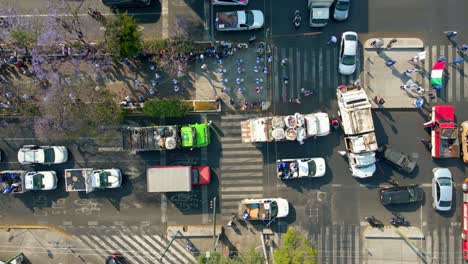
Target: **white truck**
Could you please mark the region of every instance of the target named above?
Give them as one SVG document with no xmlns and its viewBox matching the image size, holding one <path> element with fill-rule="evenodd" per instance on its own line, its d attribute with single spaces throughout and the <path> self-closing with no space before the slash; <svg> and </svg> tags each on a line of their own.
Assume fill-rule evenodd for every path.
<svg viewBox="0 0 468 264">
<path fill-rule="evenodd" d="M 344 132 L 344 136 L 348 159 L 353 176 L 361 178 L 366 178 L 372 176 L 375 171 L 375 152 L 378 148 L 373 122 L 370 102 L 364 90 L 359 85 L 350 85 L 346 86 L 340 86 L 337 90 L 337 98 L 339 109 L 338 113 L 341 119 L 341 126 Z"/>
<path fill-rule="evenodd" d="M 120 187 L 122 182 L 122 175 L 119 169 L 105 169 L 95 170 L 91 168 L 82 168 L 78 169 L 65 169 L 65 183 L 67 192 L 78 191 L 86 191 L 87 194 L 97 189 L 101 189 L 116 188 Z"/>
<path fill-rule="evenodd" d="M 23 193 L 27 191 L 34 190 L 51 190 L 57 188 L 57 177 L 55 171 L 32 171 L 14 170 L 9 171 L 0 171 L 0 178 L 1 179 L 0 186 L 0 192 L 5 193 Z"/>
<path fill-rule="evenodd" d="M 308 7 L 310 11 L 310 19 L 309 23 L 310 27 L 325 27 L 328 23 L 328 22 L 330 15 L 330 8 L 334 1 L 335 0 L 308 0 Z"/>
<path fill-rule="evenodd" d="M 241 121 L 242 143 L 254 142 L 292 141 L 296 140 L 301 143 L 307 138 L 319 136 L 327 136 L 330 132 L 330 123 L 328 114 L 320 112 L 319 113 L 307 114 L 304 115 L 297 113 L 293 115 L 285 116 L 261 117 Z"/>
</svg>

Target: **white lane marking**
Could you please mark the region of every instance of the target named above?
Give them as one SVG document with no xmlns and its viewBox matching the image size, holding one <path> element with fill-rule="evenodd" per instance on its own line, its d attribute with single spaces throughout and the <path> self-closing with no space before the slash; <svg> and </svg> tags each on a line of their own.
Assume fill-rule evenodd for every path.
<svg viewBox="0 0 468 264">
<path fill-rule="evenodd" d="M 134 257 L 138 258 L 142 263 L 146 263 L 150 264 L 145 258 L 140 255 L 144 253 L 145 252 L 138 251 L 134 251 L 132 248 L 132 250 L 134 253 Z M 126 241 L 122 241 L 119 236 L 113 235 L 112 238 L 121 245 L 125 247 L 127 247 L 131 249 L 131 247 L 124 242 Z M 140 263 L 134 260 L 132 262 L 136 263 Z"/>
<path fill-rule="evenodd" d="M 143 235 L 143 238 L 150 243 L 162 253 L 163 251 L 164 253 L 164 247 L 163 249 L 164 243 L 161 243 L 161 245 L 156 242 L 148 235 Z M 164 263 L 168 263 L 168 260 L 166 259 L 169 259 L 174 262 L 177 263 L 179 262 L 171 255 L 167 255 L 167 252 L 166 255 L 162 260 Z M 168 253 L 172 253 L 170 249 L 169 249 Z"/>
</svg>

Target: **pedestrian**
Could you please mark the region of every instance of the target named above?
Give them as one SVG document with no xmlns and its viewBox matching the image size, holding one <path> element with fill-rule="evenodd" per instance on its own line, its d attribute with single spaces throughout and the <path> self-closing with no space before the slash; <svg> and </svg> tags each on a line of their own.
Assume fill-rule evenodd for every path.
<svg viewBox="0 0 468 264">
<path fill-rule="evenodd" d="M 174 87 L 174 91 L 177 92 L 180 90 L 179 86 L 175 85 Z"/>
<path fill-rule="evenodd" d="M 457 31 L 447 31 L 446 33 L 445 31 L 447 38 L 451 38 L 456 36 L 458 33 Z"/>
<path fill-rule="evenodd" d="M 241 59 L 237 59 L 236 62 L 236 63 L 239 67 L 243 62 L 243 60 Z"/>
<path fill-rule="evenodd" d="M 224 72 L 222 68 L 221 67 L 218 71 L 218 72 L 222 77 L 224 73 Z"/>
<path fill-rule="evenodd" d="M 124 60 L 123 60 L 126 65 L 130 67 L 131 65 L 131 63 L 128 58 L 124 58 Z"/>
<path fill-rule="evenodd" d="M 240 94 L 244 94 L 245 91 L 244 88 L 240 87 L 239 86 L 238 91 Z"/>
<path fill-rule="evenodd" d="M 225 87 L 223 87 L 222 90 L 223 93 L 227 94 L 228 93 L 228 89 Z"/>
<path fill-rule="evenodd" d="M 199 61 L 202 62 L 204 61 L 204 57 L 205 58 L 203 53 L 199 55 Z"/>
<path fill-rule="evenodd" d="M 371 42 L 370 45 L 371 46 L 377 48 L 376 43 L 377 45 L 377 40 L 375 40 Z"/>
<path fill-rule="evenodd" d="M 446 60 L 446 58 L 442 56 L 438 58 L 437 62 L 445 62 Z"/>
<path fill-rule="evenodd" d="M 258 85 L 255 89 L 255 91 L 258 95 L 261 91 L 260 86 L 259 88 Z"/>
<path fill-rule="evenodd" d="M 284 76 L 283 81 L 285 85 L 287 85 L 289 80 L 288 76 Z"/>
<path fill-rule="evenodd" d="M 346 155 L 346 151 L 340 150 L 342 151 L 338 151 L 338 154 L 344 157 Z"/>
<path fill-rule="evenodd" d="M 391 40 L 390 41 L 386 48 L 388 49 L 392 48 L 393 44 L 397 42 L 397 40 L 398 39 L 394 38 Z"/>
<path fill-rule="evenodd" d="M 273 57 L 271 56 L 269 56 L 268 59 L 268 63 L 271 63 L 273 61 Z"/>
<path fill-rule="evenodd" d="M 155 95 L 156 91 L 153 89 L 149 89 L 149 94 L 153 96 Z"/>
<path fill-rule="evenodd" d="M 256 36 L 255 35 L 251 37 L 250 37 L 248 41 L 250 44 L 254 42 L 256 40 Z"/>
<path fill-rule="evenodd" d="M 257 73 L 259 72 L 259 68 L 256 64 L 254 67 L 254 72 Z"/>
<path fill-rule="evenodd" d="M 139 95 L 141 96 L 138 96 L 138 99 L 140 103 L 144 103 L 145 101 L 145 99 L 143 95 Z"/>
<path fill-rule="evenodd" d="M 228 81 L 228 79 L 226 78 L 222 79 L 221 82 L 222 84 L 226 84 Z"/>
<path fill-rule="evenodd" d="M 326 43 L 329 45 L 332 44 L 336 44 L 337 42 L 337 37 L 333 35 L 328 39 L 330 40 Z"/>
<path fill-rule="evenodd" d="M 156 87 L 157 83 L 155 80 L 150 80 L 150 83 L 152 87 Z"/>
<path fill-rule="evenodd" d="M 439 90 L 440 90 L 444 87 L 442 85 L 438 84 L 434 86 L 434 89 Z"/>
<path fill-rule="evenodd" d="M 450 64 L 455 65 L 462 63 L 464 60 L 462 57 L 456 57 L 458 58 L 454 58 L 456 59 Z"/>
<path fill-rule="evenodd" d="M 259 64 L 260 64 L 260 60 L 261 62 L 260 57 L 256 57 L 256 63 Z"/>
<path fill-rule="evenodd" d="M 418 97 L 415 101 L 414 104 L 416 107 L 420 109 L 424 104 L 424 99 L 422 97 Z"/>
<path fill-rule="evenodd" d="M 405 84 L 406 85 L 400 86 L 401 89 L 404 90 L 409 91 L 410 85 Z"/>
<path fill-rule="evenodd" d="M 286 58 L 281 60 L 281 64 L 282 66 L 286 66 L 288 60 Z"/>
<path fill-rule="evenodd" d="M 150 70 L 155 70 L 155 65 L 151 64 L 150 66 Z"/>
<path fill-rule="evenodd" d="M 346 89 L 346 85 L 344 84 L 342 84 L 338 86 L 338 88 L 341 92 L 341 90 L 345 90 Z"/>
<path fill-rule="evenodd" d="M 236 78 L 236 82 L 239 86 L 244 80 L 243 78 Z"/>
<path fill-rule="evenodd" d="M 223 63 L 221 59 L 217 59 L 215 63 L 215 64 L 219 66 L 223 64 Z"/>
<path fill-rule="evenodd" d="M 141 86 L 141 82 L 138 81 L 140 80 L 135 79 L 134 81 L 135 85 L 140 86 Z"/>
<path fill-rule="evenodd" d="M 374 99 L 374 101 L 377 105 L 382 106 L 384 105 L 385 101 L 381 96 L 375 96 Z"/>
<path fill-rule="evenodd" d="M 161 79 L 161 76 L 157 73 L 155 73 L 155 77 L 157 80 Z"/>
<path fill-rule="evenodd" d="M 467 44 L 463 44 L 462 46 L 457 47 L 457 48 L 459 51 L 464 52 L 468 51 L 468 45 Z"/>
<path fill-rule="evenodd" d="M 176 85 L 178 84 L 178 81 L 175 79 L 173 79 L 172 82 L 175 86 Z"/>
<path fill-rule="evenodd" d="M 237 70 L 238 74 L 242 74 L 244 71 L 245 70 L 241 67 L 238 67 Z"/>
<path fill-rule="evenodd" d="M 209 125 L 207 126 L 211 126 L 213 123 L 212 119 L 211 121 L 210 119 L 207 124 Z"/>
<path fill-rule="evenodd" d="M 268 68 L 266 67 L 263 68 L 263 73 L 267 75 L 268 73 Z"/>
<path fill-rule="evenodd" d="M 203 70 L 206 70 L 207 68 L 207 64 L 203 63 L 201 66 L 202 71 Z"/>
<path fill-rule="evenodd" d="M 388 60 L 385 62 L 386 66 L 391 67 L 396 64 L 396 61 L 392 60 Z"/>
<path fill-rule="evenodd" d="M 131 97 L 127 95 L 125 98 L 125 100 L 127 103 L 131 103 L 132 101 Z"/>
<path fill-rule="evenodd" d="M 263 79 L 261 78 L 256 78 L 256 84 L 259 84 L 263 82 Z"/>
</svg>

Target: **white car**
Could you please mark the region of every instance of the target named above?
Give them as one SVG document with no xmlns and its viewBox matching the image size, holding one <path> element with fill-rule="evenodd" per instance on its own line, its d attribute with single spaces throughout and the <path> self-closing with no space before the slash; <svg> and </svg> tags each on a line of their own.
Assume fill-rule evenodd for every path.
<svg viewBox="0 0 468 264">
<path fill-rule="evenodd" d="M 217 30 L 222 31 L 238 31 L 258 29 L 262 28 L 264 24 L 264 16 L 261 10 L 239 10 L 238 11 L 222 12 L 216 13 L 215 25 Z"/>
<path fill-rule="evenodd" d="M 340 49 L 339 56 L 339 73 L 343 75 L 350 75 L 354 73 L 356 69 L 357 52 L 358 42 L 358 36 L 356 32 L 347 31 L 343 33 L 341 39 Z"/>
<path fill-rule="evenodd" d="M 337 2 L 335 4 L 334 15 L 334 19 L 338 21 L 342 21 L 347 19 L 349 14 L 350 2 L 350 0 L 337 0 Z"/>
<path fill-rule="evenodd" d="M 433 203 L 432 204 L 434 209 L 440 211 L 449 211 L 451 210 L 453 191 L 453 185 L 451 171 L 447 168 L 443 168 L 437 167 L 433 169 L 432 190 Z"/>
<path fill-rule="evenodd" d="M 68 152 L 66 146 L 44 146 L 28 145 L 24 145 L 18 152 L 18 159 L 19 163 L 24 165 L 31 164 L 58 164 L 67 162 L 68 158 Z"/>
<path fill-rule="evenodd" d="M 214 5 L 229 6 L 245 6 L 248 4 L 249 0 L 212 0 L 212 4 Z"/>
<path fill-rule="evenodd" d="M 324 158 L 302 158 L 300 159 L 283 159 L 277 160 L 277 174 L 278 178 L 286 180 L 289 179 L 294 179 L 306 177 L 311 177 L 315 178 L 324 176 L 326 172 L 326 167 Z"/>
<path fill-rule="evenodd" d="M 100 188 L 117 188 L 121 186 L 122 180 L 122 175 L 120 169 L 116 169 L 112 169 L 94 170 L 92 179 L 93 183 L 92 182 L 93 187 Z"/>
<path fill-rule="evenodd" d="M 54 171 L 38 171 L 36 172 L 28 172 L 24 177 L 24 186 L 25 190 L 51 190 L 56 189 L 57 185 L 57 179 L 56 172 Z"/>
</svg>

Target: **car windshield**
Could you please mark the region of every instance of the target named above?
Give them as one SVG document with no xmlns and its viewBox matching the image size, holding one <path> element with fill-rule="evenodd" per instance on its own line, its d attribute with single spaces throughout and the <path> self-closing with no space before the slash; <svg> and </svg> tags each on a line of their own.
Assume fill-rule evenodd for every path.
<svg viewBox="0 0 468 264">
<path fill-rule="evenodd" d="M 449 201 L 440 201 L 439 206 L 442 207 L 449 207 L 451 204 L 451 202 Z"/>
<path fill-rule="evenodd" d="M 47 148 L 43 150 L 44 152 L 44 162 L 47 163 L 53 163 L 55 160 L 54 149 L 52 148 Z"/>
<path fill-rule="evenodd" d="M 42 189 L 43 183 L 42 179 L 43 179 L 44 176 L 41 174 L 37 174 L 33 176 L 33 188 L 34 190 L 38 190 Z"/>
<path fill-rule="evenodd" d="M 355 56 L 349 55 L 344 55 L 342 60 L 342 64 L 344 65 L 348 65 L 350 66 L 355 64 Z"/>
<path fill-rule="evenodd" d="M 348 41 L 357 41 L 357 36 L 352 34 L 348 34 L 346 35 L 345 36 L 345 40 Z"/>
<path fill-rule="evenodd" d="M 197 169 L 192 169 L 192 173 L 193 177 L 192 180 L 192 184 L 196 185 L 199 184 L 200 179 L 198 178 L 200 178 L 199 175 L 199 170 Z"/>
<path fill-rule="evenodd" d="M 440 186 L 451 186 L 451 179 L 447 177 L 441 177 L 443 178 L 438 178 L 438 183 L 439 181 Z"/>
<path fill-rule="evenodd" d="M 101 187 L 107 187 L 109 185 L 108 180 L 109 175 L 110 177 L 110 173 L 108 172 L 102 171 L 104 172 L 99 173 L 100 188 Z"/>
<path fill-rule="evenodd" d="M 343 11 L 344 11 L 348 10 L 349 4 L 349 2 L 338 1 L 336 4 L 336 10 Z"/>
<path fill-rule="evenodd" d="M 314 176 L 316 174 L 317 168 L 316 164 L 314 160 L 312 160 L 308 162 L 308 168 L 309 172 L 308 175 L 310 176 Z"/>
<path fill-rule="evenodd" d="M 274 201 L 270 203 L 270 212 L 269 219 L 271 219 L 275 218 L 278 214 L 278 206 L 276 202 Z"/>
<path fill-rule="evenodd" d="M 254 21 L 254 16 L 252 11 L 245 11 L 246 17 L 246 22 L 245 24 L 250 27 L 251 26 L 253 25 Z"/>
</svg>

